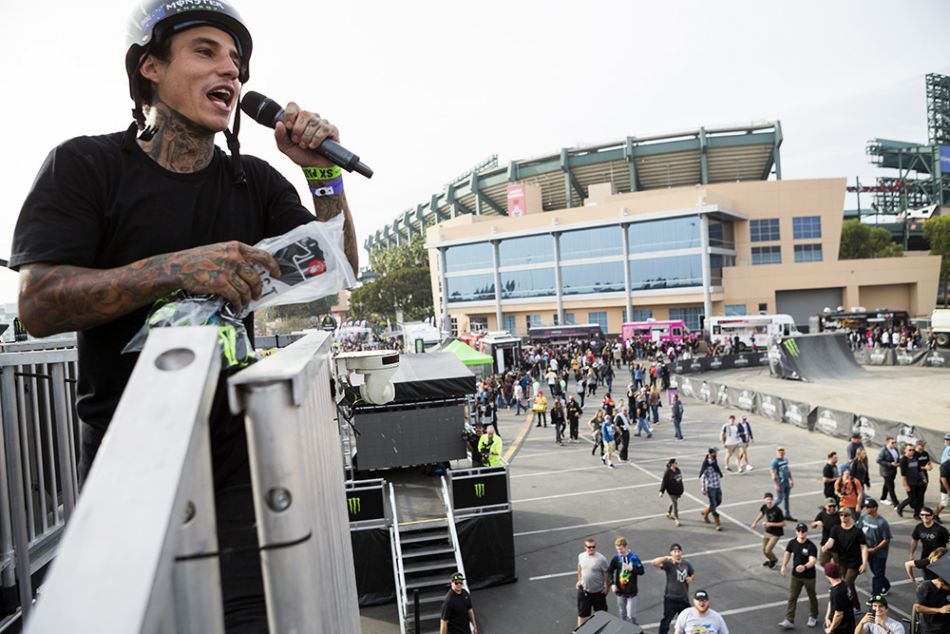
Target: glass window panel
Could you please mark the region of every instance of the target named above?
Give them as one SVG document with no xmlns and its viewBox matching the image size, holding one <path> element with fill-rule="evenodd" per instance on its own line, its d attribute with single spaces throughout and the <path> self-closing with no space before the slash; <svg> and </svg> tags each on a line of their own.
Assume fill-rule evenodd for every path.
<svg viewBox="0 0 950 634">
<path fill-rule="evenodd" d="M 752 265 L 777 264 L 781 263 L 781 250 L 779 246 L 770 246 L 766 247 L 752 247 Z"/>
<path fill-rule="evenodd" d="M 490 273 L 447 278 L 449 302 L 478 301 L 495 300 L 495 292 L 494 275 Z"/>
<path fill-rule="evenodd" d="M 779 219 L 775 219 L 769 219 L 751 220 L 749 224 L 750 228 L 750 239 L 752 242 L 773 241 L 780 239 Z"/>
<path fill-rule="evenodd" d="M 623 255 L 623 249 L 621 228 L 617 226 L 610 226 L 565 232 L 560 235 L 560 256 L 562 260 L 566 260 Z"/>
<path fill-rule="evenodd" d="M 573 312 L 565 312 L 565 324 L 572 325 L 572 324 L 576 324 L 575 315 Z"/>
<path fill-rule="evenodd" d="M 592 311 L 588 313 L 588 323 L 594 324 L 598 324 L 604 333 L 608 332 L 607 325 L 607 311 Z"/>
<path fill-rule="evenodd" d="M 725 305 L 724 312 L 725 316 L 742 315 L 746 315 L 746 304 L 733 304 L 731 305 Z"/>
<path fill-rule="evenodd" d="M 625 288 L 623 266 L 623 261 L 567 266 L 562 266 L 561 271 L 562 294 L 568 295 L 605 292 L 623 292 Z"/>
<path fill-rule="evenodd" d="M 814 244 L 794 245 L 794 252 L 795 262 L 818 262 L 822 261 L 822 245 L 819 243 Z"/>
<path fill-rule="evenodd" d="M 553 237 L 549 234 L 544 234 L 518 238 L 504 239 L 499 244 L 499 267 L 553 262 Z"/>
<path fill-rule="evenodd" d="M 821 237 L 821 220 L 820 216 L 809 216 L 805 217 L 793 217 L 793 239 L 815 239 Z"/>
<path fill-rule="evenodd" d="M 555 278 L 553 268 L 504 272 L 501 272 L 502 297 L 506 299 L 511 298 L 528 298 L 555 295 Z"/>
<path fill-rule="evenodd" d="M 709 237 L 711 246 L 733 249 L 735 246 L 733 222 L 710 219 L 709 224 Z"/>
<path fill-rule="evenodd" d="M 515 334 L 516 330 L 516 315 L 503 315 L 503 329 L 512 334 Z"/>
<path fill-rule="evenodd" d="M 641 290 L 697 286 L 702 286 L 701 258 L 699 254 L 637 260 L 630 261 L 632 290 Z"/>
<path fill-rule="evenodd" d="M 633 311 L 633 322 L 639 322 L 646 321 L 653 318 L 653 309 L 636 309 L 636 307 Z"/>
<path fill-rule="evenodd" d="M 695 248 L 700 246 L 700 222 L 698 217 L 694 216 L 685 217 L 645 222 L 632 223 L 628 228 L 630 243 L 630 252 L 633 254 L 678 249 Z"/>
<path fill-rule="evenodd" d="M 702 307 L 677 307 L 669 309 L 669 317 L 670 321 L 683 321 L 689 330 L 700 330 L 700 319 L 703 315 L 703 311 Z"/>
<path fill-rule="evenodd" d="M 493 268 L 492 253 L 492 246 L 489 242 L 478 243 L 449 247 L 446 252 L 446 272 L 459 272 L 480 269 L 489 269 Z"/>
</svg>

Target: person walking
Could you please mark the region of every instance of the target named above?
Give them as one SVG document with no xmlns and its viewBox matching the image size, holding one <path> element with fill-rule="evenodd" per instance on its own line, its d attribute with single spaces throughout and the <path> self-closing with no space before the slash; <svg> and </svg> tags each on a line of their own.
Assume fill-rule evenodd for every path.
<svg viewBox="0 0 950 634">
<path fill-rule="evenodd" d="M 851 590 L 854 610 L 859 608 L 855 583 L 857 576 L 864 573 L 868 566 L 868 548 L 864 533 L 854 524 L 854 512 L 849 508 L 840 508 L 839 513 L 841 525 L 832 528 L 829 538 L 822 548 L 824 550 L 836 550 L 838 557 L 838 564 L 842 577 L 847 583 Z"/>
<path fill-rule="evenodd" d="M 628 413 L 628 409 L 621 400 L 619 403 L 620 407 L 618 412 L 614 418 L 614 424 L 618 434 L 617 442 L 618 446 L 619 459 L 624 462 L 628 462 L 628 454 L 630 438 L 630 431 L 631 425 Z"/>
<path fill-rule="evenodd" d="M 606 466 L 611 469 L 616 468 L 613 462 L 613 457 L 616 447 L 617 431 L 613 419 L 605 415 L 602 420 L 601 425 L 601 439 L 606 457 Z"/>
<path fill-rule="evenodd" d="M 666 575 L 666 583 L 664 593 L 664 599 L 663 616 L 658 627 L 658 634 L 668 634 L 670 626 L 681 611 L 690 608 L 689 593 L 689 584 L 694 580 L 695 570 L 688 560 L 684 559 L 682 555 L 682 547 L 677 543 L 673 543 L 670 547 L 668 556 L 657 557 L 650 562 L 653 566 L 664 571 Z"/>
<path fill-rule="evenodd" d="M 684 492 L 684 488 L 682 474 L 675 458 L 670 458 L 666 465 L 666 470 L 662 479 L 659 494 L 660 498 L 666 493 L 670 498 L 670 505 L 666 514 L 667 518 L 673 520 L 678 528 L 681 524 L 678 509 L 678 501 Z"/>
<path fill-rule="evenodd" d="M 568 421 L 569 431 L 569 435 L 571 442 L 577 442 L 579 438 L 579 419 L 582 411 L 573 394 L 569 398 L 566 410 L 566 416 Z"/>
<path fill-rule="evenodd" d="M 774 502 L 773 493 L 767 492 L 764 496 L 764 502 L 752 523 L 750 528 L 755 529 L 759 521 L 764 519 L 763 528 L 763 540 L 762 551 L 766 559 L 762 566 L 773 568 L 778 560 L 773 551 L 775 546 L 784 534 L 784 528 L 785 520 L 781 510 Z"/>
<path fill-rule="evenodd" d="M 616 596 L 619 616 L 623 620 L 637 624 L 637 602 L 638 586 L 637 577 L 645 573 L 644 567 L 638 556 L 629 549 L 627 540 L 623 537 L 618 537 L 615 541 L 616 555 L 611 559 L 608 570 L 611 582 L 611 590 Z"/>
<path fill-rule="evenodd" d="M 835 492 L 835 483 L 840 476 L 840 471 L 838 467 L 838 459 L 837 452 L 833 451 L 827 455 L 827 460 L 822 470 L 822 478 L 824 490 L 824 496 L 827 498 L 834 498 L 837 506 L 837 496 Z"/>
<path fill-rule="evenodd" d="M 879 466 L 879 472 L 883 480 L 883 486 L 880 498 L 880 503 L 897 506 L 899 502 L 896 495 L 895 486 L 895 481 L 900 463 L 900 455 L 896 447 L 896 441 L 894 437 L 888 436 L 885 441 L 885 445 L 878 454 L 876 461 Z"/>
<path fill-rule="evenodd" d="M 577 578 L 576 582 L 577 598 L 577 627 L 581 626 L 586 618 L 592 615 L 593 611 L 607 611 L 606 597 L 610 582 L 608 561 L 604 556 L 596 551 L 596 540 L 590 538 L 585 541 L 585 550 L 578 554 Z"/>
<path fill-rule="evenodd" d="M 842 578 L 840 566 L 832 561 L 824 565 L 824 575 L 831 587 L 824 625 L 824 634 L 853 634 L 855 628 L 854 613 L 857 602 L 857 598 L 852 587 L 847 584 Z"/>
<path fill-rule="evenodd" d="M 648 439 L 652 438 L 653 433 L 648 421 L 649 410 L 648 409 L 648 401 L 643 391 L 636 394 L 636 418 L 637 422 L 636 429 L 634 436 L 639 437 L 645 432 Z"/>
<path fill-rule="evenodd" d="M 776 456 L 772 461 L 770 466 L 772 482 L 775 487 L 777 498 L 775 501 L 776 506 L 781 506 L 784 501 L 784 518 L 789 521 L 795 521 L 790 512 L 789 503 L 792 488 L 794 487 L 794 479 L 791 473 L 788 460 L 786 456 L 786 452 L 784 447 L 780 446 L 776 448 Z"/>
<path fill-rule="evenodd" d="M 470 595 L 464 586 L 465 576 L 457 572 L 451 576 L 451 587 L 442 603 L 440 623 L 440 634 L 477 634 L 478 630 L 477 623 Z"/>
<path fill-rule="evenodd" d="M 586 377 L 585 372 L 581 371 L 576 374 L 575 379 L 576 379 L 575 392 L 579 398 L 581 407 L 583 407 L 585 403 L 586 383 Z"/>
<path fill-rule="evenodd" d="M 742 416 L 741 420 L 738 424 L 738 432 L 740 440 L 738 464 L 738 468 L 739 472 L 752 470 L 752 466 L 749 459 L 749 447 L 754 439 L 751 424 L 746 416 Z M 780 503 L 777 500 L 776 504 Z"/>
<path fill-rule="evenodd" d="M 904 448 L 904 452 L 899 462 L 899 468 L 902 484 L 906 497 L 897 505 L 896 510 L 899 516 L 903 518 L 903 509 L 910 504 L 914 511 L 914 518 L 919 519 L 920 510 L 923 505 L 923 500 L 917 497 L 920 491 L 919 482 L 921 478 L 918 460 L 913 445 L 907 444 Z"/>
<path fill-rule="evenodd" d="M 674 438 L 679 441 L 684 440 L 681 427 L 684 414 L 684 407 L 680 399 L 678 394 L 674 394 L 672 398 L 671 414 L 674 431 Z"/>
<path fill-rule="evenodd" d="M 516 412 L 516 416 L 520 416 L 521 412 L 528 409 L 524 401 L 524 389 L 520 382 L 515 382 L 513 386 L 513 398 L 515 402 Z"/>
<path fill-rule="evenodd" d="M 863 446 L 856 448 L 855 456 L 850 465 L 852 477 L 854 479 L 862 485 L 862 494 L 861 505 L 869 497 L 870 482 L 868 460 L 867 452 Z"/>
<path fill-rule="evenodd" d="M 652 425 L 655 426 L 659 423 L 659 409 L 662 405 L 661 394 L 654 384 L 650 389 L 648 401 L 652 418 Z"/>
<path fill-rule="evenodd" d="M 813 628 L 817 622 L 819 606 L 816 590 L 817 547 L 808 537 L 808 525 L 800 521 L 796 527 L 796 538 L 789 541 L 786 546 L 780 571 L 781 576 L 786 576 L 789 565 L 791 561 L 791 573 L 785 619 L 778 625 L 784 629 L 793 629 L 797 604 L 802 588 L 806 590 L 809 603 L 809 617 L 806 625 Z"/>
<path fill-rule="evenodd" d="M 950 582 L 941 576 L 937 576 L 933 579 L 923 581 L 918 587 L 916 593 L 916 601 L 913 607 L 919 616 L 919 622 L 916 630 L 916 634 L 946 634 L 950 629 Z"/>
<path fill-rule="evenodd" d="M 733 456 L 736 455 L 736 462 L 738 468 L 738 456 L 737 452 L 740 442 L 735 415 L 729 415 L 727 423 L 722 426 L 720 434 L 720 440 L 727 453 L 725 461 L 726 470 L 731 472 L 730 462 Z"/>
<path fill-rule="evenodd" d="M 886 566 L 890 542 L 893 536 L 888 521 L 879 514 L 878 502 L 870 497 L 866 502 L 864 511 L 857 524 L 858 528 L 863 532 L 868 548 L 868 563 L 872 576 L 871 593 L 887 595 L 890 589 L 891 584 L 886 575 Z"/>
<path fill-rule="evenodd" d="M 556 398 L 551 409 L 551 422 L 555 429 L 555 442 L 559 445 L 563 445 L 562 439 L 566 421 L 565 411 L 561 398 Z"/>
<path fill-rule="evenodd" d="M 704 589 L 695 593 L 693 600 L 693 606 L 680 612 L 675 625 L 675 634 L 692 634 L 700 632 L 704 634 L 729 634 L 729 629 L 720 614 L 710 608 L 709 595 Z"/>
<path fill-rule="evenodd" d="M 930 507 L 923 507 L 920 512 L 920 522 L 915 527 L 911 535 L 909 550 L 909 558 L 913 559 L 918 543 L 921 547 L 921 559 L 927 558 L 932 551 L 939 547 L 947 547 L 950 537 L 950 533 L 943 525 L 936 523 L 933 511 Z"/>
<path fill-rule="evenodd" d="M 851 509 L 856 515 L 863 501 L 863 488 L 860 482 L 853 478 L 850 469 L 849 465 L 844 465 L 841 470 L 841 475 L 835 483 L 835 491 L 836 495 L 839 500 L 839 508 L 843 508 Z"/>
<path fill-rule="evenodd" d="M 542 391 L 538 390 L 533 401 L 532 409 L 535 415 L 536 423 L 535 427 L 542 427 L 547 427 L 547 414 L 548 402 Z"/>
<path fill-rule="evenodd" d="M 722 472 L 717 463 L 717 448 L 710 447 L 700 469 L 699 478 L 703 495 L 707 496 L 709 504 L 702 512 L 703 520 L 708 523 L 710 514 L 714 517 L 716 531 L 722 531 L 718 507 L 722 502 L 722 495 L 721 484 Z"/>
<path fill-rule="evenodd" d="M 840 517 L 837 510 L 837 500 L 833 497 L 828 497 L 825 501 L 825 505 L 820 510 L 811 524 L 811 528 L 821 528 L 822 531 L 819 546 L 823 547 L 826 543 L 834 526 L 840 526 Z M 832 560 L 837 561 L 837 555 L 829 550 L 827 551 L 821 548 L 819 555 L 819 565 L 822 566 Z"/>
<path fill-rule="evenodd" d="M 591 455 L 593 456 L 599 448 L 602 462 L 605 462 L 604 453 L 604 446 L 602 440 L 601 429 L 604 418 L 603 410 L 598 409 L 593 418 L 587 423 L 591 431 L 591 438 L 593 445 Z"/>
</svg>

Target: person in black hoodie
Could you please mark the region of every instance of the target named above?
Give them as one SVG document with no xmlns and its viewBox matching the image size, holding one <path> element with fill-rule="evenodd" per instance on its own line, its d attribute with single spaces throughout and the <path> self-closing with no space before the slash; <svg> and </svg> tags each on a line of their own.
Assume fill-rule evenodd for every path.
<svg viewBox="0 0 950 634">
<path fill-rule="evenodd" d="M 668 519 L 674 520 L 677 527 L 681 526 L 678 510 L 678 500 L 684 494 L 684 489 L 682 475 L 675 458 L 671 458 L 666 465 L 666 469 L 661 484 L 659 495 L 662 497 L 664 493 L 669 495 L 671 503 L 668 510 L 667 515 Z"/>
<path fill-rule="evenodd" d="M 717 463 L 717 451 L 716 447 L 710 447 L 700 469 L 699 474 L 703 495 L 708 497 L 709 505 L 702 513 L 704 521 L 710 522 L 709 517 L 711 513 L 715 522 L 715 530 L 722 531 L 720 517 L 717 508 L 722 502 L 722 493 L 721 486 L 722 472 Z"/>
</svg>

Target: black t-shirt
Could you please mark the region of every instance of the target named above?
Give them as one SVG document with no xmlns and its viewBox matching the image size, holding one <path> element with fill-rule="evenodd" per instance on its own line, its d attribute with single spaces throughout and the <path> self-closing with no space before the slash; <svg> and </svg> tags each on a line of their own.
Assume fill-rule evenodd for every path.
<svg viewBox="0 0 950 634">
<path fill-rule="evenodd" d="M 784 515 L 781 509 L 774 505 L 769 509 L 764 503 L 760 508 L 760 512 L 765 516 L 765 522 L 782 522 L 784 519 Z M 785 533 L 782 526 L 777 527 L 765 527 L 765 532 L 772 535 L 781 536 Z"/>
<path fill-rule="evenodd" d="M 787 545 L 785 551 L 791 554 L 791 561 L 792 575 L 797 578 L 812 579 L 816 578 L 816 572 L 814 567 L 808 568 L 802 573 L 796 572 L 796 567 L 800 565 L 807 565 L 810 557 L 814 557 L 817 559 L 818 554 L 817 547 L 809 538 L 804 543 L 800 543 L 797 539 L 791 539 Z"/>
<path fill-rule="evenodd" d="M 927 607 L 941 607 L 950 603 L 950 590 L 942 590 L 936 587 L 932 581 L 925 581 L 917 587 L 917 602 Z M 950 630 L 950 614 L 919 614 L 920 621 L 917 630 L 918 634 L 944 634 Z"/>
<path fill-rule="evenodd" d="M 901 476 L 906 477 L 908 485 L 912 487 L 918 485 L 919 475 L 919 464 L 916 454 L 912 459 L 905 455 L 900 458 L 899 462 L 900 472 Z"/>
<path fill-rule="evenodd" d="M 835 634 L 853 634 L 854 630 L 856 626 L 854 618 L 852 598 L 852 592 L 848 584 L 843 581 L 832 587 L 830 592 L 831 614 L 831 618 L 833 621 L 835 612 L 843 612 L 843 617 L 836 628 L 831 631 Z"/>
<path fill-rule="evenodd" d="M 830 534 L 832 527 L 836 526 L 840 526 L 840 517 L 836 512 L 829 514 L 826 510 L 822 509 L 815 517 L 815 521 L 820 521 L 822 524 L 822 534 L 820 544 L 823 545 L 827 540 Z"/>
<path fill-rule="evenodd" d="M 146 257 L 178 251 L 223 241 L 236 240 L 252 245 L 265 237 L 275 236 L 314 219 L 288 181 L 265 162 L 252 156 L 241 156 L 247 184 L 236 187 L 228 156 L 216 147 L 209 166 L 196 173 L 174 173 L 164 169 L 146 155 L 133 140 L 123 150 L 123 133 L 73 138 L 49 153 L 24 203 L 15 230 L 9 267 L 16 269 L 25 264 L 40 262 L 104 269 L 126 265 Z M 108 425 L 138 356 L 120 352 L 142 325 L 151 306 L 146 306 L 105 324 L 78 333 L 79 352 L 78 410 L 81 420 L 103 431 Z M 231 423 L 219 422 L 213 436 Z M 253 323 L 248 319 L 248 332 L 253 333 Z M 227 417 L 226 403 L 220 410 Z"/>
<path fill-rule="evenodd" d="M 823 468 L 822 475 L 823 473 L 823 478 L 832 478 L 837 479 L 839 475 L 836 465 L 826 463 Z M 829 482 L 824 482 L 824 496 L 836 498 L 834 487 L 834 481 Z"/>
<path fill-rule="evenodd" d="M 941 464 L 939 473 L 941 478 L 940 489 L 941 493 L 950 493 L 946 489 L 943 484 L 942 479 L 945 478 L 950 482 L 950 459 Z"/>
<path fill-rule="evenodd" d="M 834 551 L 838 553 L 839 557 L 839 563 L 842 567 L 857 568 L 862 564 L 861 550 L 860 546 L 867 543 L 863 532 L 858 528 L 853 525 L 850 529 L 845 529 L 841 526 L 836 526 L 831 529 L 830 536 L 835 542 Z"/>
<path fill-rule="evenodd" d="M 936 574 L 929 569 L 930 561 L 928 557 L 923 559 L 914 559 L 913 561 L 914 567 L 923 571 L 924 579 L 927 580 L 931 580 L 938 577 Z"/>
<path fill-rule="evenodd" d="M 946 547 L 950 536 L 950 532 L 942 525 L 935 523 L 929 528 L 925 527 L 921 521 L 914 529 L 912 533 L 912 538 L 921 542 L 921 558 L 927 558 L 933 550 L 939 547 Z"/>
<path fill-rule="evenodd" d="M 441 615 L 441 619 L 447 621 L 447 631 L 451 634 L 470 634 L 468 610 L 472 608 L 472 605 L 469 593 L 463 589 L 461 593 L 457 593 L 450 589 L 443 602 Z"/>
</svg>

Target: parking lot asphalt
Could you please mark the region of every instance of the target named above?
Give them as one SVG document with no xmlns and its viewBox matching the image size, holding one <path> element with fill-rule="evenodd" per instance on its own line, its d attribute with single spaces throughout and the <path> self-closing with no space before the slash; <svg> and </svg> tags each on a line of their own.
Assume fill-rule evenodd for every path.
<svg viewBox="0 0 950 634">
<path fill-rule="evenodd" d="M 480 633 L 570 633 L 576 626 L 575 580 L 578 555 L 586 538 L 597 539 L 599 553 L 612 557 L 614 538 L 624 536 L 643 561 L 667 554 L 671 542 L 678 542 L 697 572 L 690 592 L 704 588 L 710 595 L 712 608 L 722 614 L 734 634 L 779 631 L 787 598 L 788 578 L 762 566 L 761 530 L 750 527 L 767 491 L 773 490 L 768 466 L 779 443 L 786 447 L 795 483 L 790 504 L 794 518 L 811 522 L 823 502 L 821 469 L 831 449 L 844 455 L 846 442 L 750 414 L 755 439 L 749 451 L 754 470 L 740 474 L 726 473 L 723 480 L 722 533 L 703 521 L 700 511 L 706 506 L 696 477 L 707 447 L 719 446 L 719 430 L 729 414 L 746 414 L 685 398 L 684 441 L 674 441 L 668 406 L 664 408 L 652 439 L 631 438 L 629 461 L 609 470 L 591 453 L 592 442 L 585 437 L 587 421 L 604 395 L 602 390 L 589 400 L 581 424 L 581 441 L 557 446 L 552 426 L 537 428 L 523 412 L 518 418 L 512 410 L 501 410 L 500 426 L 509 456 L 518 582 L 472 592 Z M 888 560 L 888 576 L 893 585 L 889 598 L 894 618 L 908 617 L 914 601 L 914 590 L 903 570 L 915 520 L 899 518 L 890 506 L 879 507 L 894 532 Z M 646 574 L 639 578 L 639 624 L 653 634 L 662 616 L 665 574 L 647 565 Z M 680 502 L 681 528 L 666 518 L 668 498 L 657 495 L 667 459 L 676 457 L 683 471 L 686 491 Z M 395 604 L 362 609 L 363 634 L 388 634 L 399 631 Z M 804 627 L 808 616 L 807 597 L 802 593 L 797 609 L 797 630 L 821 631 Z M 787 539 L 794 538 L 794 523 L 788 523 L 775 552 L 781 558 Z M 824 616 L 828 585 L 819 573 L 820 616 Z M 857 579 L 863 603 L 870 589 L 869 571 Z M 872 496 L 880 493 L 881 479 L 872 467 Z M 927 503 L 935 506 L 939 493 L 933 477 Z M 618 614 L 612 594 L 608 600 L 609 612 Z M 811 530 L 809 536 L 818 545 L 820 530 Z"/>
</svg>

